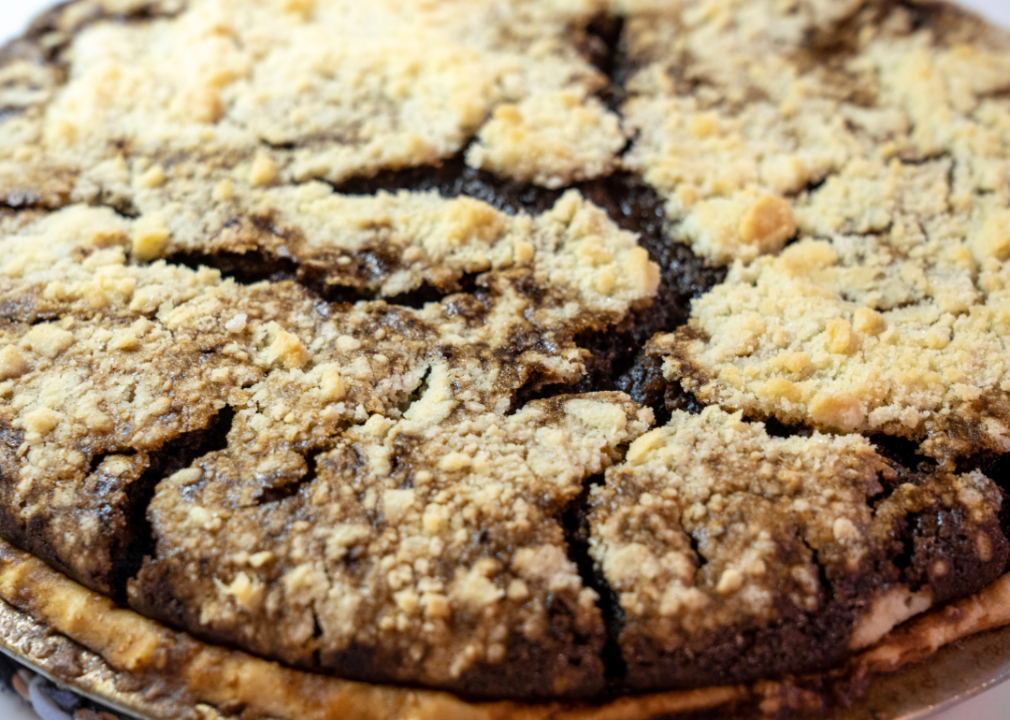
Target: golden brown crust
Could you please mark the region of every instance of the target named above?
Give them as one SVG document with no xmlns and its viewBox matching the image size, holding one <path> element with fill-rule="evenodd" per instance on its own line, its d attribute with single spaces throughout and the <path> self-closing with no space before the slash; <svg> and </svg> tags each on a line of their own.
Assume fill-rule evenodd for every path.
<svg viewBox="0 0 1010 720">
<path fill-rule="evenodd" d="M 897 629 L 876 647 L 860 656 L 856 662 L 856 667 L 871 673 L 883 673 L 892 672 L 906 664 L 924 661 L 942 647 L 974 634 L 1010 625 L 1010 575 L 1005 575 L 975 596 L 962 599 Z"/>
</svg>

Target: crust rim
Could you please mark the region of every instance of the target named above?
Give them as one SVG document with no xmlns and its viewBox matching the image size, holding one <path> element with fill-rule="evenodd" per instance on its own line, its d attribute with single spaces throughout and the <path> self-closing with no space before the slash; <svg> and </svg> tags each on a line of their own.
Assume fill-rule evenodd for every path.
<svg viewBox="0 0 1010 720">
<path fill-rule="evenodd" d="M 932 611 L 890 632 L 878 645 L 856 657 L 840 673 L 776 682 L 763 681 L 750 686 L 718 687 L 624 698 L 599 706 L 568 704 L 469 703 L 442 692 L 377 686 L 310 674 L 250 656 L 240 651 L 211 646 L 124 609 L 62 575 L 38 559 L 0 540 L 0 650 L 30 663 L 53 680 L 138 717 L 219 720 L 234 718 L 329 720 L 348 718 L 364 720 L 642 720 L 717 709 L 765 717 L 812 709 L 821 703 L 820 692 L 865 686 L 873 676 L 885 675 L 932 658 L 942 647 L 982 632 L 1010 626 L 1010 574 L 1005 575 L 981 592 Z M 1003 659 L 1010 664 L 1010 641 Z M 820 690 L 803 689 L 819 684 Z"/>
</svg>

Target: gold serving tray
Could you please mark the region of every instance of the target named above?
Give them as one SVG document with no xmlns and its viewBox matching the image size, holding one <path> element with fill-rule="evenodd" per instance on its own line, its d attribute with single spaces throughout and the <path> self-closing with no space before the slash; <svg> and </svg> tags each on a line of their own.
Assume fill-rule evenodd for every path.
<svg viewBox="0 0 1010 720">
<path fill-rule="evenodd" d="M 145 688 L 134 687 L 100 658 L 66 637 L 51 632 L 49 628 L 0 600 L 0 650 L 18 663 L 47 678 L 59 686 L 91 699 L 125 716 L 145 720 L 171 716 L 172 709 L 165 699 L 151 697 Z"/>
<path fill-rule="evenodd" d="M 837 708 L 823 717 L 833 720 L 922 720 L 967 700 L 1005 681 L 1010 679 L 1010 627 L 969 637 L 943 648 L 927 661 L 907 667 L 893 674 L 875 677 L 866 696 L 851 708 Z"/>
</svg>

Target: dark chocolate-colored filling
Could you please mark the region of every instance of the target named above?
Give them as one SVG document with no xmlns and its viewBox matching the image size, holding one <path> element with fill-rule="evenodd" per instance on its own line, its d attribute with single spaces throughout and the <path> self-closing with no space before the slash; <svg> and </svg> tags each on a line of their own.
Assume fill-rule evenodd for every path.
<svg viewBox="0 0 1010 720">
<path fill-rule="evenodd" d="M 562 190 L 553 190 L 498 177 L 489 172 L 472 168 L 465 163 L 465 151 L 443 161 L 439 166 L 422 166 L 396 170 L 385 170 L 366 178 L 355 178 L 334 186 L 335 192 L 351 195 L 373 195 L 380 191 L 395 192 L 401 190 L 420 192 L 433 191 L 447 198 L 467 196 L 480 200 L 502 211 L 512 214 L 527 212 L 538 214 L 549 210 L 562 194 Z"/>
<path fill-rule="evenodd" d="M 630 369 L 617 378 L 615 383 L 618 390 L 626 393 L 641 405 L 652 408 L 655 414 L 657 425 L 664 425 L 670 419 L 671 413 L 666 404 L 666 396 L 670 385 L 662 373 L 663 359 L 641 352 L 635 358 Z"/>
<path fill-rule="evenodd" d="M 702 642 L 691 642 L 670 653 L 658 652 L 651 638 L 644 636 L 624 638 L 623 647 L 628 667 L 624 687 L 631 692 L 653 691 L 659 688 L 682 689 L 753 682 L 760 679 L 780 677 L 798 671 L 814 673 L 842 665 L 850 654 L 848 644 L 855 617 L 855 602 L 851 604 L 833 603 L 817 614 L 794 612 L 785 614 L 764 627 L 730 628 L 706 636 Z"/>
<path fill-rule="evenodd" d="M 265 281 L 273 282 L 298 281 L 299 264 L 288 258 L 282 258 L 256 251 L 249 251 L 244 253 L 232 252 L 219 252 L 211 254 L 181 253 L 170 256 L 166 261 L 195 269 L 202 266 L 213 268 L 242 284 L 252 284 Z"/>
<path fill-rule="evenodd" d="M 996 580 L 1006 567 L 1009 554 L 1007 540 L 998 528 L 993 528 L 989 535 L 995 562 L 983 564 L 978 557 L 976 537 L 965 532 L 969 525 L 967 510 L 960 508 L 953 509 L 936 506 L 906 518 L 907 530 L 906 546 L 910 552 L 908 567 L 903 572 L 904 579 L 913 587 L 932 587 L 935 603 L 944 603 L 970 594 Z M 944 568 L 942 574 L 937 572 L 937 566 Z"/>
<path fill-rule="evenodd" d="M 127 580 L 139 572 L 144 556 L 154 552 L 154 539 L 146 512 L 159 481 L 184 468 L 203 455 L 226 446 L 226 439 L 234 413 L 231 408 L 224 408 L 209 423 L 206 428 L 183 434 L 147 456 L 148 467 L 140 477 L 131 482 L 102 475 L 98 468 L 107 455 L 134 455 L 134 450 L 126 448 L 94 456 L 91 460 L 93 493 L 88 498 L 91 505 L 89 512 L 102 518 L 107 558 L 103 561 L 96 558 L 89 566 L 87 576 L 81 577 L 65 564 L 56 552 L 50 550 L 47 516 L 35 514 L 23 525 L 9 501 L 0 508 L 0 535 L 21 547 L 29 550 L 55 568 L 74 577 L 89 587 L 99 589 L 118 600 L 125 600 Z M 16 450 L 24 433 L 0 427 L 0 441 L 8 445 L 8 454 Z M 11 482 L 0 475 L 0 498 L 7 498 Z"/>
<path fill-rule="evenodd" d="M 970 472 L 976 470 L 980 471 L 1000 488 L 1003 496 L 999 516 L 1000 527 L 1004 536 L 1010 540 L 1010 453 L 1000 454 L 985 453 L 962 462 L 957 472 Z M 1003 572 L 1010 572 L 1010 560 L 1008 560 Z"/>
<path fill-rule="evenodd" d="M 591 669 L 583 675 L 595 678 L 601 674 L 593 667 L 601 665 L 598 650 L 600 638 L 580 638 L 574 645 L 578 655 L 564 655 L 551 652 L 552 638 L 547 637 L 546 647 L 526 641 L 510 642 L 505 659 L 497 665 L 477 664 L 457 680 L 445 685 L 444 689 L 473 701 L 487 701 L 505 698 L 524 698 L 534 700 L 547 700 L 558 697 L 575 699 L 599 696 L 603 687 L 596 682 L 564 687 L 560 692 L 553 679 L 570 674 L 572 668 L 585 666 Z M 403 665 L 396 656 L 371 647 L 355 646 L 320 658 L 324 666 L 342 668 L 340 676 L 350 680 L 405 686 L 417 685 L 411 678 L 399 676 L 396 669 Z M 558 644 L 572 646 L 571 638 L 558 637 Z M 550 608 L 547 616 L 566 612 L 562 609 Z M 548 626 L 553 633 L 560 623 L 549 621 Z"/>
<path fill-rule="evenodd" d="M 692 414 L 699 414 L 705 406 L 691 393 L 683 389 L 679 382 L 666 380 L 663 374 L 663 359 L 657 356 L 642 350 L 634 358 L 631 367 L 615 379 L 615 388 L 628 394 L 638 403 L 652 408 L 655 414 L 657 425 L 665 425 L 671 417 L 673 412 L 678 410 Z M 782 426 L 773 419 L 765 422 L 769 434 L 781 436 L 795 434 L 800 431 Z"/>
<path fill-rule="evenodd" d="M 660 267 L 661 284 L 656 298 L 649 307 L 634 312 L 627 322 L 619 328 L 577 338 L 577 342 L 592 353 L 593 358 L 588 369 L 588 380 L 583 381 L 587 390 L 616 389 L 621 377 L 632 371 L 635 360 L 648 340 L 658 332 L 669 332 L 685 324 L 690 316 L 690 301 L 724 281 L 726 269 L 709 266 L 686 245 L 671 240 L 667 233 L 667 222 L 662 200 L 655 191 L 634 175 L 621 172 L 606 178 L 583 184 L 579 188 L 589 200 L 604 209 L 615 223 L 624 229 L 638 234 L 640 244 Z"/>
<path fill-rule="evenodd" d="M 726 628 L 691 640 L 668 652 L 651 635 L 648 628 L 626 627 L 620 639 L 628 669 L 620 688 L 633 692 L 743 683 L 801 673 L 819 673 L 841 666 L 851 654 L 849 644 L 856 622 L 870 611 L 869 599 L 886 588 L 907 585 L 914 591 L 929 587 L 937 604 L 970 595 L 992 583 L 1004 572 L 1010 553 L 1010 544 L 999 527 L 980 527 L 971 521 L 964 509 L 938 506 L 897 519 L 888 546 L 883 547 L 858 571 L 841 573 L 821 567 L 822 607 L 811 613 L 783 604 L 778 617 L 769 624 Z M 993 560 L 983 564 L 977 556 L 976 533 L 983 531 L 993 544 Z M 926 478 L 903 474 L 904 481 L 919 482 Z M 946 570 L 941 576 L 935 572 L 936 562 L 941 560 Z"/>
<path fill-rule="evenodd" d="M 575 564 L 584 583 L 598 594 L 599 599 L 597 603 L 604 621 L 606 636 L 602 656 L 606 678 L 611 685 L 622 683 L 627 671 L 627 666 L 618 640 L 625 626 L 625 615 L 620 606 L 618 597 L 591 556 L 589 550 L 590 528 L 587 515 L 591 487 L 605 483 L 604 477 L 600 475 L 590 478 L 585 482 L 583 492 L 565 509 L 560 518 L 568 547 L 569 559 Z"/>
<path fill-rule="evenodd" d="M 127 533 L 119 538 L 119 543 L 113 555 L 113 585 L 117 599 L 125 599 L 127 582 L 139 573 L 144 557 L 154 553 L 155 537 L 146 513 L 160 480 L 190 466 L 200 457 L 227 448 L 227 436 L 231 429 L 235 414 L 233 408 L 225 406 L 203 429 L 184 434 L 149 455 L 150 464 L 139 480 L 128 488 L 128 504 L 125 509 Z"/>
<path fill-rule="evenodd" d="M 884 435 L 874 435 L 868 439 L 874 444 L 877 452 L 894 463 L 911 471 L 928 472 L 936 468 L 936 461 L 918 453 L 918 444 L 901 437 Z"/>
</svg>

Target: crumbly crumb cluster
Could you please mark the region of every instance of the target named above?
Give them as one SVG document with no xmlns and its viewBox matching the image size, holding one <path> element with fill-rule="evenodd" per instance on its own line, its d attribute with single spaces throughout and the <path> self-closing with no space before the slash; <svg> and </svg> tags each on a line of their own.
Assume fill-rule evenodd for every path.
<svg viewBox="0 0 1010 720">
<path fill-rule="evenodd" d="M 334 193 L 332 184 L 390 169 L 437 163 L 458 153 L 480 131 L 481 140 L 467 156 L 504 176 L 556 187 L 610 173 L 625 141 L 616 116 L 591 97 L 606 81 L 577 51 L 578 39 L 595 8 L 537 3 L 362 3 L 330 1 L 298 3 L 203 0 L 145 23 L 93 23 L 72 35 L 72 70 L 66 82 L 32 45 L 3 69 L 3 102 L 17 109 L 0 142 L 0 196 L 10 205 L 62 206 L 72 201 L 112 206 L 143 219 L 147 230 L 137 241 L 133 254 L 144 261 L 177 254 L 258 253 L 295 260 L 330 284 L 393 297 L 426 284 L 451 291 L 462 275 L 502 267 L 529 255 L 526 246 L 515 249 L 503 218 L 464 199 L 446 207 L 437 197 L 347 197 Z M 128 9 L 91 7 L 89 13 L 126 13 Z M 528 152 L 532 142 L 544 152 Z"/>
<path fill-rule="evenodd" d="M 655 343 L 670 359 L 669 373 L 704 401 L 833 431 L 895 434 L 925 442 L 924 449 L 937 458 L 979 451 L 978 442 L 1001 453 L 1010 447 L 1005 395 L 1009 377 L 1003 357 L 1007 335 L 1003 325 L 1010 192 L 1009 107 L 1004 96 L 1010 54 L 979 25 L 964 19 L 917 28 L 914 10 L 848 3 L 839 17 L 810 25 L 806 4 L 790 23 L 763 26 L 745 10 L 730 12 L 730 3 L 706 3 L 698 7 L 674 9 L 657 18 L 635 20 L 629 43 L 646 62 L 632 85 L 641 89 L 626 110 L 643 135 L 628 161 L 668 196 L 667 207 L 683 239 L 716 262 L 734 262 L 725 283 L 694 303 L 691 326 Z M 815 39 L 833 29 L 843 50 L 820 49 Z M 777 17 L 761 3 L 754 3 L 755 17 Z M 965 44 L 974 28 L 976 42 Z"/>
<path fill-rule="evenodd" d="M 622 636 L 632 682 L 654 662 L 676 665 L 677 654 L 689 647 L 703 667 L 723 631 L 744 632 L 778 624 L 786 635 L 795 617 L 831 613 L 833 606 L 857 600 L 858 607 L 841 620 L 851 627 L 840 636 L 853 651 L 873 644 L 898 623 L 929 608 L 935 597 L 929 581 L 968 571 L 976 563 L 998 574 L 1007 550 L 993 543 L 1001 490 L 980 473 L 901 478 L 864 437 L 852 436 L 772 437 L 761 423 L 745 423 L 741 416 L 708 406 L 699 416 L 676 411 L 667 426 L 648 431 L 631 445 L 623 464 L 608 469 L 605 484 L 593 488 L 589 504 L 590 553 L 617 596 L 627 621 Z M 893 565 L 902 549 L 892 547 L 895 532 L 929 508 L 963 518 L 968 559 L 933 558 L 926 584 L 909 584 Z M 835 652 L 828 638 L 793 641 L 792 651 L 798 659 L 807 651 L 806 644 L 822 643 L 821 653 Z M 761 649 L 739 640 L 737 661 L 745 667 Z M 675 679 L 682 669 L 673 667 L 669 676 Z"/>
<path fill-rule="evenodd" d="M 496 108 L 492 119 L 480 130 L 478 142 L 467 153 L 467 161 L 472 166 L 493 171 L 505 176 L 551 188 L 561 188 L 574 182 L 607 175 L 613 170 L 615 157 L 624 147 L 626 140 L 615 115 L 607 111 L 603 103 L 594 98 L 584 101 L 571 92 L 535 95 L 517 104 L 502 105 Z"/>
<path fill-rule="evenodd" d="M 9 311 L 0 352 L 0 392 L 5 433 L 4 475 L 16 481 L 4 486 L 6 522 L 17 536 L 35 545 L 87 584 L 108 591 L 119 532 L 136 519 L 126 516 L 132 486 L 150 464 L 149 455 L 171 440 L 205 427 L 226 405 L 245 405 L 273 370 L 290 374 L 304 405 L 316 412 L 300 418 L 302 423 L 341 424 L 366 413 L 372 405 L 403 400 L 419 380 L 416 356 L 418 344 L 376 340 L 375 312 L 351 313 L 349 324 L 319 315 L 312 298 L 295 286 L 244 288 L 208 269 L 193 270 L 163 264 L 135 265 L 126 262 L 136 225 L 105 209 L 72 207 L 46 218 L 3 240 L 0 292 Z M 390 374 L 358 372 L 344 380 L 341 369 L 352 364 L 352 354 L 339 338 L 367 335 L 378 351 L 388 353 Z"/>
<path fill-rule="evenodd" d="M 628 127 L 639 135 L 622 163 L 639 173 L 665 196 L 673 235 L 716 264 L 726 264 L 738 259 L 748 262 L 763 254 L 778 252 L 797 231 L 798 211 L 792 204 L 797 195 L 904 129 L 901 113 L 891 108 L 866 107 L 853 101 L 874 87 L 873 69 L 857 58 L 836 72 L 802 57 L 815 37 L 850 18 L 864 2 L 800 2 L 785 10 L 775 2 L 744 3 L 719 1 L 698 3 L 632 3 L 626 41 L 635 72 L 627 84 L 632 96 L 622 110 Z"/>
<path fill-rule="evenodd" d="M 370 197 L 336 194 L 326 185 L 313 183 L 251 194 L 253 213 L 247 216 L 226 202 L 201 215 L 199 206 L 184 205 L 173 217 L 154 216 L 154 257 L 191 254 L 199 258 L 216 253 L 262 253 L 296 260 L 303 273 L 318 277 L 323 285 L 394 297 L 425 285 L 447 291 L 457 290 L 463 275 L 536 267 L 552 273 L 553 281 L 578 293 L 594 307 L 618 310 L 639 298 L 642 289 L 653 295 L 658 278 L 632 235 L 620 231 L 604 214 L 571 190 L 551 212 L 535 218 L 510 216 L 468 196 L 446 201 L 436 193 L 382 192 Z M 151 236 L 139 239 L 134 251 L 144 255 Z M 563 247 L 564 260 L 556 254 Z"/>
</svg>

